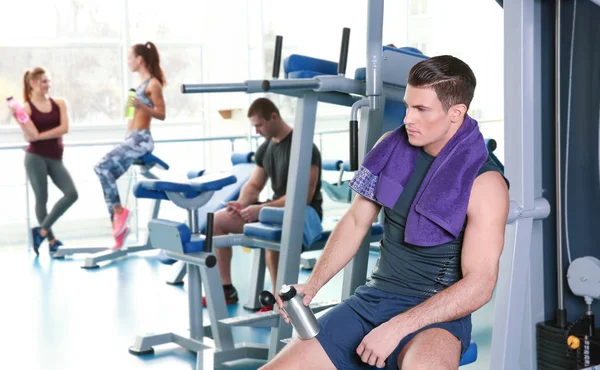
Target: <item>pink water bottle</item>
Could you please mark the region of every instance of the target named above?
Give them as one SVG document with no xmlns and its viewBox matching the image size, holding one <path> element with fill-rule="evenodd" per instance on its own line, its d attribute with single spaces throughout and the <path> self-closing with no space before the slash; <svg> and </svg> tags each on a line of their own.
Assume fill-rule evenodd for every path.
<svg viewBox="0 0 600 370">
<path fill-rule="evenodd" d="M 9 108 L 14 109 L 15 115 L 18 121 L 22 124 L 24 124 L 30 120 L 30 118 L 24 110 L 22 106 L 12 97 L 8 97 L 10 98 L 7 98 Z"/>
</svg>

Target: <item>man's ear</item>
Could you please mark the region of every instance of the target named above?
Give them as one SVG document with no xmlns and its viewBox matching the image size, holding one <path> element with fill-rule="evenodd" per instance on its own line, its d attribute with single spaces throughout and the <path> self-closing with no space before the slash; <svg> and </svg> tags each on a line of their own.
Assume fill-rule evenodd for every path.
<svg viewBox="0 0 600 370">
<path fill-rule="evenodd" d="M 467 112 L 467 108 L 466 105 L 462 104 L 457 104 L 449 108 L 449 114 L 452 122 L 454 123 L 461 122 Z"/>
</svg>

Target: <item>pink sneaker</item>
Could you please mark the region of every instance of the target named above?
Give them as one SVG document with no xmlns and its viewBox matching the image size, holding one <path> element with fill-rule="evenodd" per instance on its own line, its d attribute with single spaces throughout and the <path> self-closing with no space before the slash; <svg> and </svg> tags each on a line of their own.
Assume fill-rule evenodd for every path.
<svg viewBox="0 0 600 370">
<path fill-rule="evenodd" d="M 113 220 L 113 236 L 117 237 L 118 236 L 126 229 L 130 214 L 130 211 L 124 207 L 122 209 L 122 213 L 120 214 L 115 214 Z"/>
<path fill-rule="evenodd" d="M 124 248 L 125 241 L 130 231 L 130 230 L 127 226 L 124 231 L 119 235 L 115 237 L 116 244 L 110 249 L 114 251 L 119 250 L 125 250 L 126 248 L 125 246 Z"/>
</svg>

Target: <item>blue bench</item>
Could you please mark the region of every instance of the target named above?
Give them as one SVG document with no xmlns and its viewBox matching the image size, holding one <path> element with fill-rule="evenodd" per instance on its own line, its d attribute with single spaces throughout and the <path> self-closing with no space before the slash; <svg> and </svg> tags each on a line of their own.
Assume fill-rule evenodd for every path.
<svg viewBox="0 0 600 370">
<path fill-rule="evenodd" d="M 232 153 L 231 160 L 233 167 L 229 172 L 236 178 L 235 182 L 226 186 L 215 192 L 210 200 L 203 206 L 198 211 L 201 216 L 198 222 L 198 227 L 201 233 L 204 233 L 206 218 L 203 216 L 210 212 L 216 212 L 224 207 L 223 203 L 229 202 L 238 198 L 242 187 L 248 181 L 255 166 L 253 159 L 254 152 L 242 152 L 238 153 Z M 134 195 L 139 198 L 147 198 L 167 200 L 165 192 L 155 192 L 147 190 L 142 185 L 138 184 L 134 188 Z M 160 262 L 170 265 L 174 264 L 176 260 L 166 257 L 165 253 L 161 251 L 158 256 Z M 188 179 L 193 179 L 204 175 L 205 170 L 194 170 L 187 173 Z"/>
<path fill-rule="evenodd" d="M 310 78 L 321 75 L 337 75 L 338 63 L 301 55 L 293 54 L 284 59 L 284 78 Z"/>
</svg>

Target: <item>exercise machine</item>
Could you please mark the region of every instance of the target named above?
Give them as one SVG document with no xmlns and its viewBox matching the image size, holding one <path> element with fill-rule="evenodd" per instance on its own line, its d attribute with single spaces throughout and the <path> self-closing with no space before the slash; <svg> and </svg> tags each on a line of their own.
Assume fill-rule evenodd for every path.
<svg viewBox="0 0 600 370">
<path fill-rule="evenodd" d="M 232 167 L 230 173 L 235 176 L 236 180 L 233 184 L 228 185 L 216 191 L 207 203 L 197 210 L 199 214 L 203 216 L 197 219 L 198 224 L 197 227 L 201 233 L 205 233 L 206 219 L 204 215 L 218 211 L 224 207 L 224 203 L 235 200 L 239 197 L 241 189 L 250 177 L 255 166 L 254 159 L 254 152 L 233 152 L 231 158 Z M 167 284 L 174 285 L 180 285 L 184 283 L 184 279 L 186 275 L 186 264 L 167 257 L 164 251 L 159 252 L 159 259 L 163 264 L 174 265 L 171 273 L 171 277 L 167 280 Z M 192 179 L 203 175 L 205 171 L 188 171 L 188 179 Z M 136 191 L 139 191 L 140 187 L 136 187 Z"/>
<path fill-rule="evenodd" d="M 100 267 L 99 263 L 115 260 L 133 253 L 147 251 L 153 249 L 148 236 L 146 236 L 146 240 L 141 244 L 137 245 L 127 245 L 118 250 L 114 250 L 106 247 L 59 247 L 57 251 L 53 254 L 53 258 L 60 259 L 70 255 L 81 254 L 92 254 L 85 257 L 84 263 L 82 267 L 88 269 Z M 165 171 L 169 169 L 169 165 L 158 157 L 151 153 L 149 153 L 134 161 L 134 168 L 137 168 L 140 176 L 147 179 L 159 179 L 151 170 L 156 167 Z M 150 219 L 157 218 L 160 210 L 160 200 L 154 200 L 151 209 Z"/>
<path fill-rule="evenodd" d="M 189 283 L 188 292 L 190 323 L 190 335 L 167 333 L 138 336 L 129 351 L 133 354 L 139 355 L 153 353 L 153 347 L 169 343 L 175 343 L 198 354 L 197 361 L 197 369 L 207 369 L 226 362 L 244 358 L 267 359 L 268 346 L 261 344 L 244 343 L 234 344 L 231 332 L 237 318 L 228 318 L 220 275 L 216 267 L 217 261 L 212 251 L 215 248 L 233 245 L 244 245 L 256 248 L 280 250 L 279 244 L 253 237 L 249 233 L 212 236 L 213 224 L 213 214 L 209 212 L 206 219 L 206 236 L 199 232 L 199 210 L 213 200 L 215 194 L 223 189 L 236 183 L 236 176 L 230 173 L 214 173 L 183 182 L 154 180 L 141 181 L 136 184 L 134 193 L 139 198 L 169 200 L 188 211 L 188 225 L 177 222 L 159 219 L 154 219 L 149 222 L 149 235 L 152 245 L 164 251 L 167 257 L 185 263 Z M 210 325 L 203 325 L 202 298 L 203 286 L 206 293 Z M 270 326 L 273 320 L 277 319 L 278 312 L 265 313 L 269 320 L 255 320 L 256 326 Z M 339 301 L 331 301 L 311 305 L 312 310 L 318 312 L 334 305 Z M 263 219 L 270 219 L 269 212 L 279 212 L 278 208 L 266 207 L 260 211 Z"/>
<path fill-rule="evenodd" d="M 212 250 L 212 213 L 207 213 L 207 236 L 201 235 L 198 228 L 199 209 L 210 201 L 215 192 L 236 183 L 236 176 L 226 173 L 216 173 L 179 183 L 156 180 L 150 180 L 136 184 L 136 197 L 160 200 L 169 200 L 178 206 L 188 211 L 188 225 L 181 223 L 156 219 L 151 220 L 149 224 L 149 237 L 152 245 L 160 247 L 168 257 L 185 263 L 188 274 L 189 326 L 189 335 L 173 333 L 154 334 L 137 337 L 133 346 L 129 348 L 129 352 L 136 355 L 154 353 L 153 347 L 169 343 L 175 343 L 189 350 L 197 353 L 197 369 L 210 369 L 212 365 L 242 358 L 266 358 L 267 352 L 266 346 L 258 344 L 234 344 L 231 329 L 218 321 L 228 316 L 219 273 L 215 267 L 217 262 Z M 211 304 L 208 308 L 210 325 L 203 325 L 202 291 L 203 285 Z"/>
<path fill-rule="evenodd" d="M 277 285 L 297 283 L 302 239 L 302 226 L 308 182 L 308 168 L 300 165 L 310 159 L 311 147 L 315 128 L 316 110 L 319 101 L 352 107 L 350 171 L 358 167 L 358 158 L 363 158 L 382 134 L 386 102 L 402 103 L 409 69 L 415 64 L 427 57 L 413 51 L 386 47 L 382 49 L 381 34 L 383 15 L 383 1 L 370 0 L 369 5 L 367 61 L 371 67 L 356 71 L 354 79 L 345 77 L 345 70 L 349 38 L 349 29 L 343 31 L 342 53 L 339 64 L 294 54 L 284 61 L 286 79 L 278 80 L 279 69 L 280 47 L 275 52 L 274 79 L 262 81 L 247 81 L 243 83 L 200 85 L 182 85 L 182 92 L 187 93 L 231 92 L 236 91 L 251 93 L 266 92 L 278 93 L 298 97 L 290 163 L 290 168 L 297 168 L 296 172 L 290 171 L 286 193 L 288 194 L 281 224 L 280 244 L 287 247 L 281 249 Z M 292 328 L 280 319 L 275 311 L 222 320 L 223 323 L 235 325 L 256 325 L 261 321 L 272 324 L 269 358 L 273 357 L 283 346 L 292 333 Z M 355 257 L 344 269 L 344 278 L 341 299 L 351 296 L 355 289 L 366 282 L 370 235 L 367 235 Z M 474 362 L 476 357 L 476 344 L 472 344 L 468 355 L 462 363 Z M 360 126 L 355 118 L 361 108 Z M 385 81 L 385 86 L 382 80 L 382 71 Z"/>
<path fill-rule="evenodd" d="M 367 59 L 368 68 L 356 70 L 354 80 L 345 76 L 350 29 L 344 29 L 340 60 L 339 64 L 299 55 L 290 55 L 284 62 L 286 80 L 278 79 L 281 54 L 281 38 L 278 39 L 272 80 L 257 81 L 251 80 L 241 83 L 198 85 L 183 84 L 182 93 L 202 93 L 233 92 L 260 93 L 271 92 L 297 97 L 297 106 L 289 167 L 298 171 L 289 171 L 286 203 L 281 224 L 280 244 L 286 247 L 281 249 L 276 286 L 296 283 L 298 278 L 305 204 L 308 189 L 308 167 L 300 164 L 309 162 L 315 126 L 317 103 L 324 102 L 352 107 L 350 126 L 350 170 L 357 170 L 359 162 L 372 147 L 382 134 L 384 126 L 384 111 L 387 104 L 402 104 L 409 70 L 412 66 L 427 57 L 412 50 L 382 47 L 383 0 L 370 0 L 368 12 Z M 273 358 L 292 334 L 292 328 L 279 318 L 277 311 L 221 320 L 225 323 L 239 325 L 255 325 L 259 322 L 269 321 L 272 327 L 268 359 Z M 364 284 L 367 278 L 367 268 L 370 235 L 367 235 L 355 257 L 344 269 L 344 277 L 341 298 L 349 297 L 359 285 Z M 466 363 L 476 361 L 476 344 L 469 350 L 474 356 L 464 359 Z M 361 110 L 360 121 L 356 117 Z"/>
<path fill-rule="evenodd" d="M 332 70 L 335 63 L 294 55 L 288 57 L 284 63 L 286 79 L 278 79 L 280 53 L 276 49 L 273 79 L 262 81 L 246 81 L 242 83 L 199 85 L 182 85 L 183 93 L 214 93 L 218 92 L 277 93 L 298 98 L 290 167 L 297 168 L 297 172 L 290 172 L 287 193 L 292 195 L 286 204 L 282 225 L 281 244 L 286 246 L 281 252 L 277 285 L 290 284 L 297 282 L 301 237 L 301 224 L 304 215 L 303 204 L 306 197 L 308 170 L 299 164 L 308 162 L 314 129 L 317 103 L 324 102 L 352 107 L 350 125 L 350 171 L 357 170 L 360 162 L 382 134 L 384 126 L 384 112 L 388 104 L 402 101 L 409 69 L 426 56 L 411 50 L 382 47 L 383 0 L 370 0 L 368 4 L 367 49 L 367 69 L 356 71 L 354 79 L 345 77 L 347 42 L 349 31 L 344 30 L 342 53 L 336 75 Z M 505 130 L 507 141 L 506 160 L 507 176 L 512 185 L 505 249 L 502 257 L 496 295 L 495 325 L 493 329 L 491 362 L 493 369 L 519 368 L 519 353 L 528 351 L 530 359 L 535 351 L 531 346 L 522 346 L 523 342 L 531 343 L 532 330 L 522 333 L 524 327 L 531 329 L 531 311 L 527 309 L 526 294 L 533 291 L 517 286 L 529 281 L 532 234 L 538 239 L 541 231 L 537 225 L 550 214 L 550 202 L 534 190 L 536 148 L 534 144 L 533 105 L 525 101 L 525 96 L 533 96 L 533 85 L 522 78 L 530 78 L 533 70 L 530 65 L 533 38 L 529 34 L 532 30 L 521 24 L 507 32 L 506 45 L 515 45 L 517 52 L 507 54 L 506 101 Z M 366 239 L 354 259 L 345 267 L 342 299 L 366 281 L 366 269 L 369 247 Z M 273 357 L 283 346 L 292 329 L 279 319 L 271 331 L 269 358 Z M 524 0 L 505 7 L 506 19 L 521 19 L 525 16 L 526 23 L 533 20 L 533 11 L 524 8 Z"/>
</svg>

